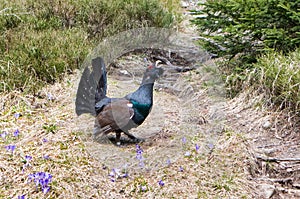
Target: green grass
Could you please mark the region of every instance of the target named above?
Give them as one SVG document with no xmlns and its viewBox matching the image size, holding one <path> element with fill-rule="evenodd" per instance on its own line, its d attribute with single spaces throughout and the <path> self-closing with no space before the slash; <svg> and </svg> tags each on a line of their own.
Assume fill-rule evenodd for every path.
<svg viewBox="0 0 300 199">
<path fill-rule="evenodd" d="M 35 93 L 47 83 L 53 83 L 80 66 L 85 57 L 103 38 L 132 28 L 149 27 L 159 27 L 170 28 L 174 26 L 179 19 L 178 8 L 178 0 L 153 0 L 147 1 L 129 0 L 125 1 L 121 0 L 114 1 L 96 0 L 89 1 L 85 0 L 71 1 L 73 0 L 55 0 L 46 2 L 41 0 L 36 1 L 30 0 L 23 1 L 19 0 L 8 1 L 0 0 L 0 92 L 7 91 L 18 90 Z"/>
<path fill-rule="evenodd" d="M 254 80 L 256 81 L 253 81 L 256 88 L 261 88 L 267 93 L 270 98 L 270 100 L 273 104 L 282 109 L 287 108 L 299 114 L 300 112 L 300 49 L 297 50 L 286 55 L 279 53 L 273 52 L 262 56 L 254 66 L 258 70 L 258 74 Z"/>
</svg>

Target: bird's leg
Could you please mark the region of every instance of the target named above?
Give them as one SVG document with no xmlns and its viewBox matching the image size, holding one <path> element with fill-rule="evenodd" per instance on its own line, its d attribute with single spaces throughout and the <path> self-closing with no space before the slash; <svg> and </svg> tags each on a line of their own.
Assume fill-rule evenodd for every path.
<svg viewBox="0 0 300 199">
<path fill-rule="evenodd" d="M 124 132 L 129 138 L 134 140 L 135 138 L 136 140 L 136 137 L 127 131 L 127 133 L 125 130 Z"/>
<path fill-rule="evenodd" d="M 119 147 L 121 144 L 120 140 L 121 134 L 121 133 L 122 132 L 118 131 L 116 133 L 116 143 Z"/>
<path fill-rule="evenodd" d="M 135 142 L 142 142 L 145 140 L 143 139 L 137 138 L 133 135 L 127 131 L 123 131 L 127 136 Z"/>
</svg>

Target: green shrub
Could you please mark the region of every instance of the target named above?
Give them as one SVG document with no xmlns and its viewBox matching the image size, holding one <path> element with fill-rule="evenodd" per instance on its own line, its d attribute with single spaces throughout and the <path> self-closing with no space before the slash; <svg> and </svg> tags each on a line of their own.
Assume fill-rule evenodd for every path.
<svg viewBox="0 0 300 199">
<path fill-rule="evenodd" d="M 89 51 L 104 37 L 119 33 L 128 29 L 150 26 L 157 27 L 172 27 L 177 19 L 175 12 L 172 7 L 164 7 L 174 5 L 171 0 L 161 2 L 160 0 L 125 0 L 108 0 L 53 0 L 45 2 L 44 0 L 16 0 L 8 1 L 0 0 L 0 92 L 16 89 L 20 89 L 24 91 L 35 92 L 47 83 L 52 83 L 62 78 L 66 72 L 70 72 L 79 66 Z"/>
<path fill-rule="evenodd" d="M 285 54 L 299 46 L 300 42 L 300 15 L 299 10 L 300 0 L 293 1 L 281 0 L 224 0 L 220 1 L 209 0 L 201 4 L 202 10 L 196 11 L 192 11 L 196 17 L 191 23 L 197 25 L 200 37 L 199 44 L 204 48 L 215 55 L 223 58 L 219 64 L 225 76 L 228 87 L 229 94 L 233 96 L 240 92 L 243 83 L 247 78 L 247 73 L 253 69 L 253 63 L 257 63 L 257 57 L 274 49 Z"/>
<path fill-rule="evenodd" d="M 220 1 L 208 0 L 202 4 L 203 10 L 192 12 L 199 17 L 191 21 L 198 26 L 200 36 L 204 38 L 201 42 L 209 51 L 220 56 L 228 56 L 230 59 L 238 54 L 254 56 L 271 48 L 279 51 L 288 52 L 295 49 L 300 43 L 300 15 L 299 10 L 300 0 L 293 1 L 281 0 L 250 0 L 246 1 L 242 0 L 224 0 Z M 249 56 L 250 62 L 256 60 Z"/>
</svg>

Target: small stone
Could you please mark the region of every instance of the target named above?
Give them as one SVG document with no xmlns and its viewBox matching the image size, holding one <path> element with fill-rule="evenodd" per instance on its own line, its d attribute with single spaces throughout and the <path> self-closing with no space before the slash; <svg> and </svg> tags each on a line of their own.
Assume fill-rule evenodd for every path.
<svg viewBox="0 0 300 199">
<path fill-rule="evenodd" d="M 272 149 L 262 149 L 263 152 L 267 155 L 268 155 L 268 156 L 277 151 L 275 148 L 270 148 Z"/>
<path fill-rule="evenodd" d="M 236 114 L 236 118 L 242 118 L 242 115 L 238 114 Z"/>
<path fill-rule="evenodd" d="M 263 184 L 259 186 L 261 187 L 260 188 L 262 192 L 261 191 L 261 196 L 264 198 L 268 199 L 272 197 L 274 194 L 276 189 L 274 185 L 267 184 Z"/>
<path fill-rule="evenodd" d="M 181 7 L 184 8 L 190 7 L 189 6 L 189 4 L 187 2 L 183 1 L 181 1 Z"/>
<path fill-rule="evenodd" d="M 267 121 L 262 125 L 263 129 L 269 129 L 271 126 L 272 125 L 270 121 Z"/>
<path fill-rule="evenodd" d="M 121 70 L 119 71 L 122 75 L 129 76 L 130 76 L 129 72 L 126 70 Z"/>
</svg>

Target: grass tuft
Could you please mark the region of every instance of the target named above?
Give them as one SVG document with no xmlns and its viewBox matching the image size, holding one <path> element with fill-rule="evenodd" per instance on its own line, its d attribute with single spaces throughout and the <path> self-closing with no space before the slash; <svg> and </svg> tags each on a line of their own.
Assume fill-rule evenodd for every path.
<svg viewBox="0 0 300 199">
<path fill-rule="evenodd" d="M 124 1 L 120 0 L 114 1 L 94 0 L 90 1 L 82 0 L 75 1 L 71 0 L 54 0 L 46 3 L 41 0 L 36 1 L 30 0 L 23 1 L 17 0 L 0 2 L 0 92 L 16 90 L 37 93 L 47 82 L 52 84 L 58 80 L 63 78 L 66 73 L 69 73 L 78 68 L 90 50 L 94 48 L 99 41 L 105 37 L 110 36 L 129 29 L 144 27 L 159 27 L 170 28 L 174 26 L 179 19 L 176 8 L 177 0 L 169 0 L 165 1 L 155 0 L 146 1 L 130 0 Z"/>
<path fill-rule="evenodd" d="M 269 97 L 271 103 L 282 109 L 286 108 L 298 114 L 300 113 L 300 48 L 287 56 L 280 53 L 276 52 L 269 53 L 261 57 L 258 61 L 254 66 L 258 69 L 257 75 L 254 82 L 255 86 L 260 89 L 264 90 Z"/>
</svg>

